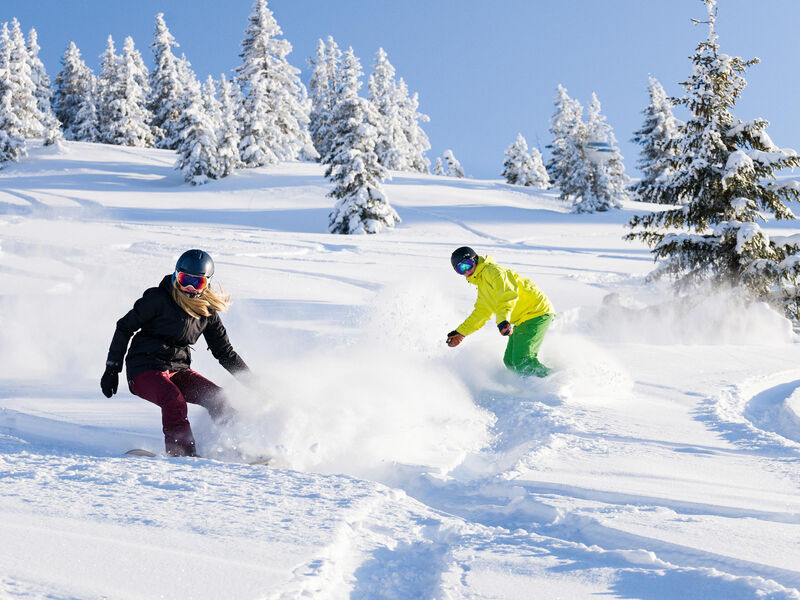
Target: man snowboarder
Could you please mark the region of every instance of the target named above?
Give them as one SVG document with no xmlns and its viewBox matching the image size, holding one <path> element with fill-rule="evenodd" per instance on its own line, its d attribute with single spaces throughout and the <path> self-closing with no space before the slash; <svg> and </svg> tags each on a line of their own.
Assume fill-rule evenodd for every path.
<svg viewBox="0 0 800 600">
<path fill-rule="evenodd" d="M 478 296 L 473 310 L 463 323 L 447 335 L 446 344 L 451 347 L 457 347 L 466 336 L 480 329 L 494 313 L 499 333 L 510 338 L 503 358 L 506 367 L 522 375 L 546 376 L 550 370 L 538 360 L 538 353 L 547 330 L 555 315 L 552 304 L 538 286 L 511 270 L 500 266 L 489 256 L 481 257 L 471 248 L 465 246 L 457 249 L 451 254 L 451 263 L 456 272 L 478 287 Z"/>
</svg>

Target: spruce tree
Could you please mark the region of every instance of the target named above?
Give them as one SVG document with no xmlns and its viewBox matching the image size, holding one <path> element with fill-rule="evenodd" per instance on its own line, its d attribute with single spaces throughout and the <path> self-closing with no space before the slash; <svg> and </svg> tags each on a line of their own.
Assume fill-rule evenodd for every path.
<svg viewBox="0 0 800 600">
<path fill-rule="evenodd" d="M 434 166 L 432 170 L 432 175 L 445 176 L 445 173 L 441 157 L 437 157 Z"/>
<path fill-rule="evenodd" d="M 310 104 L 306 90 L 298 76 L 299 70 L 290 65 L 286 57 L 293 48 L 287 40 L 278 38 L 282 32 L 265 0 L 256 0 L 242 44 L 242 63 L 237 69 L 238 81 L 245 95 L 243 138 L 251 138 L 250 145 L 264 148 L 264 152 L 256 153 L 241 151 L 242 158 L 247 166 L 258 166 L 272 163 L 253 160 L 257 155 L 266 161 L 273 157 L 278 160 L 296 160 L 302 153 L 307 156 L 317 156 L 308 129 Z M 264 114 L 270 114 L 269 120 L 264 119 Z M 257 118 L 259 123 L 248 122 Z M 264 139 L 254 139 L 262 134 Z"/>
<path fill-rule="evenodd" d="M 125 39 L 122 56 L 116 59 L 115 81 L 107 87 L 108 117 L 106 136 L 107 143 L 126 146 L 148 147 L 154 145 L 154 138 L 151 127 L 152 114 L 147 108 L 146 104 L 149 93 L 148 72 L 139 53 L 135 48 L 133 40 L 130 36 Z M 110 48 L 113 55 L 113 42 Z"/>
<path fill-rule="evenodd" d="M 49 121 L 39 108 L 39 102 L 36 95 L 37 89 L 33 77 L 30 57 L 25 40 L 19 23 L 15 17 L 11 25 L 11 29 L 4 34 L 4 45 L 7 49 L 6 89 L 12 89 L 11 102 L 12 109 L 22 125 L 22 134 L 26 137 L 43 137 L 46 143 L 52 143 L 58 134 L 51 129 L 58 124 L 53 121 Z"/>
<path fill-rule="evenodd" d="M 641 146 L 640 157 L 637 165 L 642 174 L 640 181 L 631 187 L 635 200 L 652 202 L 665 197 L 660 190 L 662 185 L 670 180 L 674 172 L 675 151 L 678 143 L 679 129 L 683 124 L 673 116 L 672 109 L 673 104 L 666 94 L 663 87 L 654 77 L 650 77 L 648 91 L 651 102 L 643 112 L 645 118 L 642 127 L 636 131 L 631 141 Z M 681 204 L 685 199 L 681 198 Z"/>
<path fill-rule="evenodd" d="M 311 101 L 311 108 L 309 116 L 309 132 L 320 161 L 324 162 L 324 156 L 330 151 L 332 131 L 332 115 L 335 103 L 341 91 L 341 69 L 342 53 L 332 36 L 328 36 L 327 44 L 320 39 L 317 43 L 316 56 L 308 61 L 313 70 L 309 83 L 309 89 Z"/>
<path fill-rule="evenodd" d="M 184 82 L 186 78 L 181 72 L 180 60 L 172 53 L 172 48 L 179 46 L 170 32 L 164 20 L 163 13 L 158 13 L 156 17 L 154 39 L 151 45 L 154 55 L 155 66 L 150 75 L 150 94 L 148 100 L 148 108 L 152 115 L 152 124 L 157 148 L 176 149 L 180 143 L 178 120 L 185 107 L 184 102 Z"/>
<path fill-rule="evenodd" d="M 217 130 L 217 169 L 219 177 L 224 177 L 228 175 L 235 169 L 241 166 L 241 161 L 239 155 L 239 125 L 237 119 L 237 112 L 241 99 L 238 86 L 227 80 L 223 73 L 219 82 L 219 124 Z"/>
<path fill-rule="evenodd" d="M 27 44 L 28 57 L 31 70 L 31 77 L 34 84 L 38 110 L 41 116 L 42 134 L 46 146 L 62 140 L 61 124 L 54 114 L 51 104 L 53 95 L 49 77 L 43 64 L 39 57 L 40 46 L 38 44 L 38 36 L 35 29 L 30 29 Z"/>
<path fill-rule="evenodd" d="M 27 155 L 23 121 L 18 115 L 14 105 L 13 98 L 17 88 L 17 83 L 13 72 L 11 60 L 11 42 L 7 24 L 3 22 L 0 28 L 0 168 L 7 162 L 17 162 Z"/>
<path fill-rule="evenodd" d="M 506 158 L 502 175 L 510 185 L 533 186 L 540 188 L 545 188 L 549 186 L 549 178 L 543 165 L 541 153 L 535 148 L 528 150 L 527 142 L 520 132 L 516 139 L 505 152 Z"/>
<path fill-rule="evenodd" d="M 549 176 L 544 165 L 542 154 L 536 147 L 530 148 L 529 177 L 532 186 L 542 189 L 548 189 L 551 185 Z"/>
<path fill-rule="evenodd" d="M 687 94 L 676 102 L 689 110 L 690 117 L 680 129 L 673 172 L 663 186 L 660 200 L 675 204 L 685 198 L 684 206 L 635 217 L 629 224 L 634 230 L 627 238 L 645 240 L 660 265 L 652 275 L 673 277 L 679 291 L 686 292 L 705 282 L 714 286 L 733 286 L 752 298 L 782 305 L 787 315 L 798 320 L 798 297 L 798 245 L 790 240 L 770 238 L 757 223 L 767 213 L 778 219 L 795 218 L 785 203 L 800 198 L 796 184 L 776 182 L 775 173 L 783 168 L 800 166 L 800 158 L 795 151 L 777 148 L 765 131 L 769 122 L 760 118 L 745 122 L 736 119 L 731 111 L 746 84 L 744 76 L 746 69 L 758 61 L 722 54 L 716 39 L 716 0 L 704 0 L 709 16 L 709 33 L 707 39 L 699 44 L 692 58 L 693 72 L 683 86 Z"/>
<path fill-rule="evenodd" d="M 430 160 L 424 155 L 431 147 L 428 138 L 419 122 L 429 122 L 430 118 L 425 114 L 419 112 L 419 100 L 416 92 L 410 96 L 405 81 L 401 77 L 398 83 L 398 94 L 400 109 L 400 120 L 404 135 L 407 141 L 407 155 L 404 162 L 408 171 L 424 173 L 428 173 L 430 168 Z"/>
<path fill-rule="evenodd" d="M 551 158 L 547 165 L 547 171 L 550 178 L 559 189 L 561 199 L 580 198 L 586 194 L 589 188 L 589 177 L 587 161 L 583 150 L 587 141 L 585 125 L 582 120 L 583 108 L 578 101 L 569 97 L 566 89 L 559 83 L 555 102 L 555 111 L 551 119 L 549 130 L 553 137 L 551 145 Z"/>
<path fill-rule="evenodd" d="M 404 125 L 401 114 L 401 97 L 395 78 L 395 69 L 389 61 L 386 52 L 379 47 L 374 69 L 368 80 L 368 99 L 379 113 L 378 136 L 376 150 L 379 160 L 383 166 L 390 170 L 408 170 L 407 158 L 410 153 L 409 143 L 404 131 Z"/>
<path fill-rule="evenodd" d="M 527 143 L 521 133 L 518 133 L 517 139 L 506 149 L 505 154 L 504 168 L 501 174 L 506 180 L 507 183 L 514 185 L 531 185 L 527 175 L 527 168 L 530 158 Z"/>
<path fill-rule="evenodd" d="M 116 53 L 115 44 L 110 34 L 107 39 L 106 49 L 100 57 L 100 72 L 97 78 L 97 86 L 96 93 L 98 100 L 96 104 L 98 120 L 98 130 L 100 134 L 100 141 L 107 143 L 114 143 L 114 135 L 112 129 L 112 124 L 119 120 L 120 111 L 121 83 L 118 76 L 120 58 Z"/>
<path fill-rule="evenodd" d="M 80 52 L 74 42 L 70 42 L 61 59 L 62 68 L 54 79 L 53 107 L 57 118 L 61 122 L 65 138 L 69 140 L 82 140 L 77 136 L 75 123 L 80 108 L 87 98 L 93 103 L 91 96 L 94 91 L 94 77 L 90 70 L 82 59 Z"/>
<path fill-rule="evenodd" d="M 180 132 L 181 142 L 177 149 L 178 159 L 175 168 L 181 170 L 185 180 L 193 185 L 200 185 L 218 177 L 217 158 L 218 143 L 216 133 L 216 124 L 212 116 L 208 114 L 199 83 L 195 79 L 186 87 L 184 100 L 187 108 L 181 114 L 178 121 L 178 128 Z"/>
<path fill-rule="evenodd" d="M 345 55 L 342 74 L 343 88 L 333 113 L 334 126 L 331 150 L 325 158 L 328 166 L 325 175 L 335 186 L 328 196 L 338 201 L 330 215 L 329 229 L 331 233 L 351 234 L 358 233 L 378 233 L 385 227 L 392 227 L 401 220 L 389 203 L 382 189 L 381 182 L 388 176 L 388 172 L 380 162 L 376 153 L 380 115 L 369 101 L 359 97 L 361 67 L 351 48 Z"/>
<path fill-rule="evenodd" d="M 102 141 L 102 136 L 99 126 L 99 117 L 95 97 L 96 99 L 97 82 L 96 78 L 90 71 L 88 85 L 86 89 L 86 93 L 80 100 L 77 108 L 77 112 L 70 127 L 70 134 L 75 141 L 96 142 Z"/>
<path fill-rule="evenodd" d="M 603 161 L 587 160 L 585 163 L 588 175 L 588 187 L 580 196 L 576 196 L 574 203 L 576 212 L 589 212 L 604 211 L 621 206 L 621 201 L 628 198 L 627 188 L 629 184 L 629 180 L 624 171 L 623 159 L 615 145 L 616 139 L 610 126 L 601 112 L 601 107 L 597 95 L 593 93 L 587 112 L 587 121 L 585 125 L 586 140 L 590 142 L 600 142 L 610 145 L 610 151 Z"/>
<path fill-rule="evenodd" d="M 451 149 L 446 149 L 443 156 L 445 167 L 445 174 L 450 177 L 465 178 L 465 173 L 460 163 L 455 157 Z"/>
</svg>

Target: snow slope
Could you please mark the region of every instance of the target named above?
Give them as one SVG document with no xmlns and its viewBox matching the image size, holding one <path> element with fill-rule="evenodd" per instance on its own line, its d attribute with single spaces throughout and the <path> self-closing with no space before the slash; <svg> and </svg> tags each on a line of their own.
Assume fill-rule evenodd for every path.
<svg viewBox="0 0 800 600">
<path fill-rule="evenodd" d="M 571 215 L 553 194 L 488 181 L 396 174 L 385 190 L 404 223 L 379 236 L 333 236 L 325 233 L 331 204 L 319 165 L 295 163 L 247 171 L 196 189 L 183 183 L 170 152 L 70 143 L 61 149 L 34 148 L 29 159 L 0 171 L 0 575 L 0 597 L 21 598 L 414 598 L 800 598 L 800 347 L 787 322 L 763 306 L 742 307 L 722 294 L 679 306 L 661 289 L 642 285 L 653 264 L 646 249 L 621 240 L 631 214 L 651 207 L 627 203 L 623 210 L 591 215 Z M 200 408 L 189 412 L 204 459 L 128 458 L 121 453 L 134 446 L 162 450 L 158 409 L 123 389 L 109 401 L 100 394 L 98 380 L 116 320 L 191 247 L 203 247 L 216 258 L 218 282 L 236 299 L 224 320 L 234 345 L 259 377 L 251 389 L 231 379 L 198 343 L 195 367 L 227 388 L 241 419 L 217 430 Z M 442 341 L 471 309 L 475 291 L 449 269 L 449 253 L 465 243 L 536 280 L 560 311 L 541 356 L 557 372 L 543 380 L 520 380 L 502 368 L 503 340 L 490 325 L 451 350 Z M 241 465 L 241 453 L 274 455 L 273 467 Z"/>
</svg>

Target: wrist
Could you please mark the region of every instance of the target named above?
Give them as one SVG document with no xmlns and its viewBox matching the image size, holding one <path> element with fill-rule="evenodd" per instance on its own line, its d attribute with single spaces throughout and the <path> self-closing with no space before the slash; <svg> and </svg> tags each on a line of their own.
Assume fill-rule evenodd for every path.
<svg viewBox="0 0 800 600">
<path fill-rule="evenodd" d="M 119 362 L 111 360 L 107 360 L 106 363 L 106 369 L 107 371 L 111 371 L 115 373 L 117 373 L 121 372 L 121 366 Z"/>
</svg>

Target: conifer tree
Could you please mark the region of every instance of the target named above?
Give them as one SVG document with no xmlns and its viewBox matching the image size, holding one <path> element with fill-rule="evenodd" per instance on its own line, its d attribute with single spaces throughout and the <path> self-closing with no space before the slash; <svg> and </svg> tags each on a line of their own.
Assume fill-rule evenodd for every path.
<svg viewBox="0 0 800 600">
<path fill-rule="evenodd" d="M 502 174 L 509 184 L 542 188 L 549 188 L 549 178 L 543 164 L 541 153 L 535 148 L 528 150 L 527 142 L 520 132 L 516 139 L 505 152 L 506 158 Z"/>
<path fill-rule="evenodd" d="M 430 160 L 424 155 L 431 147 L 428 138 L 421 126 L 420 122 L 429 122 L 430 118 L 425 114 L 419 112 L 419 100 L 416 92 L 410 96 L 405 81 L 401 77 L 398 83 L 398 94 L 400 106 L 400 118 L 404 135 L 408 143 L 408 153 L 405 159 L 406 170 L 414 172 L 428 173 L 430 168 Z"/>
<path fill-rule="evenodd" d="M 589 178 L 587 160 L 584 155 L 583 149 L 587 141 L 586 129 L 582 120 L 583 108 L 578 101 L 569 97 L 566 89 L 559 83 L 555 102 L 555 111 L 552 117 L 549 130 L 553 137 L 551 148 L 551 158 L 547 165 L 547 171 L 550 178 L 559 189 L 561 199 L 580 198 L 589 190 Z"/>
<path fill-rule="evenodd" d="M 223 73 L 219 82 L 219 124 L 216 132 L 218 145 L 216 154 L 218 177 L 226 177 L 235 169 L 241 166 L 241 161 L 239 155 L 239 127 L 237 119 L 237 110 L 241 100 L 238 88 L 235 84 L 227 80 Z"/>
<path fill-rule="evenodd" d="M 3 60 L 7 61 L 6 80 L 6 88 L 11 90 L 11 106 L 22 127 L 22 134 L 26 137 L 42 137 L 46 144 L 55 142 L 60 136 L 58 124 L 54 118 L 50 119 L 39 110 L 39 102 L 36 94 L 37 88 L 33 78 L 30 55 L 19 23 L 15 17 L 11 24 L 10 33 L 7 29 L 3 36 L 4 40 L 3 44 L 7 49 L 7 57 Z"/>
<path fill-rule="evenodd" d="M 605 143 L 610 146 L 610 151 L 605 159 L 601 161 L 587 160 L 585 163 L 588 175 L 588 187 L 580 196 L 576 196 L 574 205 L 576 212 L 589 212 L 604 211 L 621 206 L 621 201 L 628 198 L 627 188 L 629 184 L 629 178 L 625 175 L 623 160 L 616 146 L 616 140 L 612 130 L 601 113 L 601 107 L 597 95 L 593 93 L 588 109 L 587 120 L 585 127 L 587 141 Z"/>
<path fill-rule="evenodd" d="M 765 131 L 769 122 L 760 118 L 745 122 L 736 119 L 731 111 L 746 84 L 744 76 L 746 69 L 758 61 L 722 54 L 716 39 L 716 0 L 704 0 L 709 16 L 709 33 L 707 39 L 699 44 L 692 58 L 693 72 L 683 86 L 687 94 L 677 102 L 687 108 L 691 116 L 680 129 L 673 173 L 662 187 L 659 200 L 674 203 L 685 198 L 687 203 L 677 208 L 635 217 L 630 224 L 634 230 L 627 238 L 644 240 L 661 264 L 651 276 L 669 276 L 674 279 L 678 290 L 686 292 L 703 283 L 733 286 L 752 298 L 782 305 L 788 316 L 799 319 L 798 280 L 800 261 L 797 243 L 769 237 L 757 223 L 766 212 L 778 219 L 795 218 L 785 202 L 799 200 L 798 187 L 795 183 L 778 183 L 774 174 L 782 168 L 800 166 L 800 158 L 795 150 L 777 148 Z"/>
<path fill-rule="evenodd" d="M 13 97 L 17 87 L 11 63 L 11 43 L 7 23 L 3 23 L 0 27 L 0 168 L 7 162 L 17 162 L 27 155 L 23 121 L 18 115 L 13 102 Z"/>
<path fill-rule="evenodd" d="M 332 116 L 335 103 L 341 91 L 341 70 L 342 53 L 332 36 L 328 36 L 327 44 L 320 39 L 317 45 L 316 54 L 313 59 L 309 59 L 309 63 L 312 68 L 312 73 L 309 83 L 311 106 L 309 118 L 309 131 L 312 141 L 321 161 L 329 151 L 331 146 Z"/>
<path fill-rule="evenodd" d="M 95 142 L 99 142 L 103 139 L 99 127 L 99 117 L 97 107 L 95 101 L 97 86 L 97 81 L 95 76 L 89 71 L 89 82 L 86 89 L 86 93 L 80 100 L 77 108 L 77 112 L 70 127 L 70 131 L 71 139 L 76 141 Z"/>
<path fill-rule="evenodd" d="M 437 157 L 432 172 L 433 175 L 444 176 L 445 172 L 443 166 L 441 157 Z"/>
<path fill-rule="evenodd" d="M 115 71 L 115 80 L 106 85 L 104 98 L 107 103 L 108 117 L 105 139 L 107 143 L 126 146 L 148 147 L 155 145 L 150 122 L 153 114 L 147 109 L 146 103 L 149 93 L 148 72 L 139 52 L 135 48 L 133 40 L 129 35 L 125 41 L 121 57 L 114 57 Z M 109 36 L 110 43 L 109 50 L 113 55 L 113 42 Z"/>
<path fill-rule="evenodd" d="M 631 141 L 642 146 L 638 167 L 642 174 L 641 180 L 631 187 L 635 200 L 651 202 L 664 196 L 658 191 L 663 183 L 668 182 L 674 172 L 675 153 L 679 134 L 679 127 L 684 125 L 672 115 L 672 103 L 666 94 L 662 86 L 654 77 L 649 77 L 649 91 L 650 103 L 643 112 L 645 118 L 642 127 L 636 131 Z"/>
<path fill-rule="evenodd" d="M 56 76 L 54 82 L 55 91 L 53 97 L 53 104 L 55 115 L 61 123 L 65 138 L 69 140 L 83 140 L 84 138 L 78 137 L 76 123 L 78 113 L 82 104 L 88 101 L 94 106 L 94 102 L 91 97 L 94 92 L 94 76 L 81 57 L 80 52 L 74 42 L 70 42 L 61 59 L 62 68 Z"/>
<path fill-rule="evenodd" d="M 406 160 L 410 152 L 409 143 L 405 135 L 401 114 L 401 97 L 395 78 L 395 70 L 389 61 L 386 52 L 379 47 L 374 70 L 368 81 L 368 98 L 379 113 L 378 136 L 376 150 L 379 160 L 383 166 L 390 170 L 409 170 Z"/>
<path fill-rule="evenodd" d="M 178 159 L 175 168 L 181 170 L 185 180 L 193 185 L 198 185 L 207 183 L 209 179 L 216 179 L 218 175 L 217 162 L 217 154 L 218 142 L 216 134 L 216 124 L 212 116 L 208 114 L 204 101 L 204 96 L 198 83 L 195 79 L 187 87 L 185 91 L 186 108 L 179 117 L 178 126 L 182 141 L 177 149 Z"/>
<path fill-rule="evenodd" d="M 455 157 L 451 149 L 446 149 L 443 155 L 445 175 L 452 177 L 463 178 L 465 177 L 465 173 L 460 163 Z"/>
<path fill-rule="evenodd" d="M 330 215 L 329 229 L 331 233 L 351 234 L 356 233 L 378 233 L 385 227 L 392 227 L 401 220 L 389 203 L 382 189 L 381 182 L 388 176 L 388 172 L 378 159 L 376 152 L 380 115 L 368 100 L 359 97 L 361 67 L 351 48 L 345 55 L 342 73 L 342 90 L 333 112 L 334 134 L 332 138 L 332 147 L 325 159 L 328 166 L 325 175 L 335 186 L 328 196 L 338 201 Z"/>
<path fill-rule="evenodd" d="M 278 38 L 282 32 L 265 0 L 256 0 L 242 44 L 242 63 L 237 69 L 238 80 L 245 96 L 244 122 L 242 139 L 249 138 L 250 147 L 262 147 L 262 152 L 250 152 L 241 148 L 242 159 L 247 166 L 258 166 L 272 162 L 260 162 L 256 157 L 268 161 L 297 159 L 302 153 L 307 156 L 317 156 L 308 131 L 310 105 L 306 90 L 298 76 L 300 71 L 291 65 L 286 58 L 293 48 L 287 40 Z"/>
<path fill-rule="evenodd" d="M 112 123 L 118 121 L 120 109 L 119 104 L 121 93 L 121 83 L 118 76 L 120 58 L 116 53 L 115 44 L 110 34 L 107 39 L 106 49 L 100 57 L 100 72 L 97 78 L 97 87 L 96 92 L 98 100 L 96 104 L 98 120 L 98 130 L 100 134 L 100 141 L 107 143 L 113 143 Z"/>
<path fill-rule="evenodd" d="M 56 117 L 51 106 L 53 94 L 49 77 L 43 64 L 39 57 L 40 46 L 38 44 L 38 36 L 35 29 L 30 29 L 27 44 L 28 57 L 31 70 L 31 76 L 35 89 L 34 93 L 37 99 L 37 107 L 41 116 L 42 134 L 46 146 L 62 140 L 61 124 Z"/>
<path fill-rule="evenodd" d="M 150 46 L 154 54 L 155 66 L 150 75 L 150 93 L 148 101 L 148 108 L 153 115 L 152 122 L 157 147 L 167 149 L 176 149 L 181 141 L 177 124 L 180 115 L 185 108 L 184 99 L 186 73 L 181 73 L 182 67 L 180 61 L 172 52 L 172 47 L 178 47 L 164 20 L 163 13 L 158 13 L 156 17 L 154 40 Z"/>
</svg>

